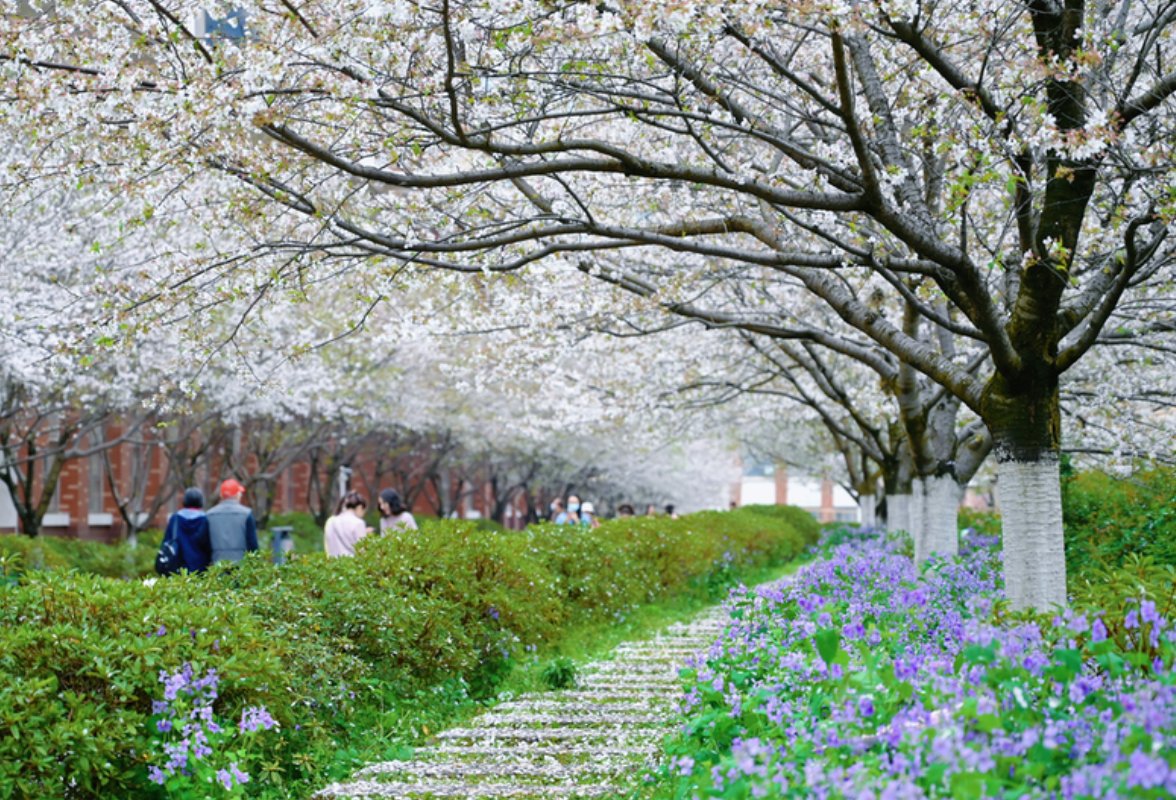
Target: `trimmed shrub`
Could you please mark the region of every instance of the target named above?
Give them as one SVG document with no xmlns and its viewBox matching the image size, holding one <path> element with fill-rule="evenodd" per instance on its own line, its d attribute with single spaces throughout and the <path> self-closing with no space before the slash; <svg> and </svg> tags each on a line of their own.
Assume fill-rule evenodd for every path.
<svg viewBox="0 0 1176 800">
<path fill-rule="evenodd" d="M 822 526 L 812 514 L 799 507 L 787 505 L 753 505 L 743 506 L 742 511 L 763 515 L 784 521 L 804 537 L 812 539 L 812 544 L 816 543 L 820 536 Z"/>
<path fill-rule="evenodd" d="M 127 582 L 63 569 L 25 570 L 18 556 L 0 556 L 0 798 L 152 796 L 146 770 L 152 702 L 162 696 L 161 676 L 190 664 L 196 676 L 215 669 L 218 680 L 217 716 L 228 720 L 249 707 L 265 706 L 281 725 L 264 756 L 267 770 L 295 778 L 311 774 L 294 757 L 313 748 L 326 750 L 347 733 L 346 721 L 371 690 L 385 696 L 390 685 L 405 693 L 456 681 L 481 694 L 492 693 L 517 655 L 530 645 L 546 652 L 572 624 L 617 618 L 638 604 L 675 593 L 711 594 L 750 568 L 788 561 L 804 553 L 814 540 L 776 517 L 750 512 L 696 514 L 676 521 L 662 518 L 611 521 L 594 530 L 547 525 L 521 533 L 487 530 L 473 522 L 437 521 L 421 532 L 399 530 L 361 540 L 355 558 L 328 559 L 324 554 L 295 554 L 285 566 L 273 566 L 265 549 L 234 566 L 217 564 L 206 574 Z"/>
<path fill-rule="evenodd" d="M 125 544 L 112 545 L 100 542 L 66 539 L 44 535 L 32 538 L 19 534 L 0 534 L 0 555 L 19 555 L 26 569 L 76 570 L 81 572 L 115 578 L 137 579 L 154 576 L 154 559 L 162 539 L 162 531 L 150 530 L 139 534 L 139 547 L 131 547 Z"/>
</svg>

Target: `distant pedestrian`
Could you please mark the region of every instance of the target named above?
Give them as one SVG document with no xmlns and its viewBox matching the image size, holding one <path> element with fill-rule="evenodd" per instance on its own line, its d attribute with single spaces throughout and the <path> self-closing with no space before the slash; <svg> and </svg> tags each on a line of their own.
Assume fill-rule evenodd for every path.
<svg viewBox="0 0 1176 800">
<path fill-rule="evenodd" d="M 729 504 L 729 510 L 733 511 L 737 509 L 738 505 L 736 501 L 735 500 L 731 500 Z"/>
<path fill-rule="evenodd" d="M 212 562 L 224 561 L 239 562 L 245 557 L 246 553 L 258 550 L 256 523 L 250 508 L 241 504 L 245 489 L 238 481 L 230 478 L 222 483 L 219 492 L 221 500 L 216 506 L 206 513 L 212 549 Z"/>
<path fill-rule="evenodd" d="M 385 489 L 379 494 L 378 505 L 381 517 L 380 526 L 380 532 L 383 533 L 394 528 L 400 528 L 412 530 L 419 530 L 414 517 L 404 505 L 400 495 L 395 489 Z"/>
<path fill-rule="evenodd" d="M 563 501 L 557 497 L 550 503 L 550 521 L 559 524 L 560 516 L 566 514 Z"/>
<path fill-rule="evenodd" d="M 624 503 L 617 507 L 617 514 L 619 518 L 630 518 L 635 516 L 635 512 L 633 506 L 627 503 Z"/>
<path fill-rule="evenodd" d="M 594 507 L 591 502 L 583 502 L 581 509 L 581 525 L 591 528 L 596 528 L 600 526 L 600 522 L 595 515 Z"/>
<path fill-rule="evenodd" d="M 189 488 L 184 492 L 181 509 L 170 517 L 163 539 L 173 542 L 180 557 L 180 567 L 193 573 L 205 571 L 212 561 L 212 547 L 207 516 L 204 511 L 204 494 L 197 488 Z"/>
<path fill-rule="evenodd" d="M 675 512 L 675 506 L 672 504 L 666 504 L 664 508 L 665 514 L 668 518 L 676 520 L 681 518 Z"/>
<path fill-rule="evenodd" d="M 645 516 L 657 516 L 658 513 L 656 505 L 651 503 L 647 507 L 645 514 Z"/>
<path fill-rule="evenodd" d="M 367 508 L 366 498 L 358 492 L 352 491 L 345 495 L 342 502 L 343 510 L 331 519 L 325 532 L 326 555 L 334 557 L 355 555 L 355 544 L 374 530 L 366 525 L 364 518 Z"/>
</svg>

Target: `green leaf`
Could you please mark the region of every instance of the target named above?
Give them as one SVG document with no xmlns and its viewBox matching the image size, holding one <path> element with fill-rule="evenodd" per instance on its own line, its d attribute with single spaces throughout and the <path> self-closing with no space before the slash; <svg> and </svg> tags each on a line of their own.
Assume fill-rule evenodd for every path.
<svg viewBox="0 0 1176 800">
<path fill-rule="evenodd" d="M 822 629 L 815 634 L 814 638 L 817 650 L 820 656 L 825 662 L 827 666 L 831 666 L 839 650 L 840 633 L 833 629 Z"/>
</svg>

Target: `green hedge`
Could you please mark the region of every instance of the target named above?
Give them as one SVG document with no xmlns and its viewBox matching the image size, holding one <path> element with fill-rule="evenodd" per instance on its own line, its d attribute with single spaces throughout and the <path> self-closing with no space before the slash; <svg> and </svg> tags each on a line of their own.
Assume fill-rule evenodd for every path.
<svg viewBox="0 0 1176 800">
<path fill-rule="evenodd" d="M 799 507 L 787 505 L 757 505 L 753 504 L 741 507 L 743 511 L 768 516 L 782 520 L 806 537 L 812 537 L 814 541 L 819 538 L 822 526 L 812 514 Z"/>
<path fill-rule="evenodd" d="M 1067 569 L 1074 573 L 1123 567 L 1133 557 L 1148 558 L 1159 564 L 1176 566 L 1176 469 L 1158 468 L 1136 474 L 1129 480 L 1117 479 L 1102 472 L 1088 471 L 1075 474 L 1064 471 L 1063 490 L 1063 506 L 1066 534 Z"/>
<path fill-rule="evenodd" d="M 815 526 L 793 527 L 780 512 L 741 511 L 690 515 L 681 519 L 612 520 L 594 530 L 546 525 L 520 533 L 489 532 L 472 523 L 438 521 L 423 533 L 399 531 L 361 541 L 356 559 L 328 559 L 322 554 L 300 555 L 281 568 L 269 564 L 267 550 L 230 569 L 219 564 L 207 574 L 144 582 L 118 580 L 61 569 L 28 571 L 9 553 L 0 561 L 0 728 L 0 798 L 153 796 L 142 754 L 148 751 L 152 701 L 161 699 L 160 673 L 191 664 L 197 676 L 215 668 L 219 677 L 218 715 L 231 719 L 249 705 L 265 705 L 282 724 L 255 767 L 296 782 L 319 779 L 299 755 L 346 739 L 350 715 L 375 691 L 394 685 L 409 689 L 461 678 L 489 692 L 523 648 L 555 644 L 572 625 L 619 616 L 649 600 L 684 592 L 716 597 L 746 569 L 793 560 L 816 542 Z"/>
<path fill-rule="evenodd" d="M 154 560 L 162 539 L 162 531 L 150 530 L 139 534 L 139 547 L 130 547 L 125 544 L 114 545 L 98 542 L 67 539 L 44 535 L 32 538 L 19 534 L 0 534 L 0 557 L 17 555 L 26 567 L 36 569 L 72 570 L 108 577 L 133 579 L 154 576 Z"/>
</svg>

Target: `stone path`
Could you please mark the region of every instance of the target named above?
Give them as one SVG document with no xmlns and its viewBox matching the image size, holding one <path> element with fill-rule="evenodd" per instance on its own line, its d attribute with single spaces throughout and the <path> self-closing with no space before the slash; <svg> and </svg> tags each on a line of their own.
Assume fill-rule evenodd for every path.
<svg viewBox="0 0 1176 800">
<path fill-rule="evenodd" d="M 415 759 L 374 764 L 358 772 L 353 782 L 332 784 L 318 793 L 315 798 L 486 798 L 587 798 L 629 793 L 659 756 L 661 739 L 668 731 L 675 701 L 680 694 L 677 672 L 687 657 L 708 646 L 721 633 L 726 614 L 716 608 L 688 623 L 672 625 L 652 640 L 619 645 L 611 659 L 585 667 L 575 689 L 531 694 L 501 704 L 473 719 L 471 726 L 438 733 L 432 745 L 415 749 Z"/>
</svg>

